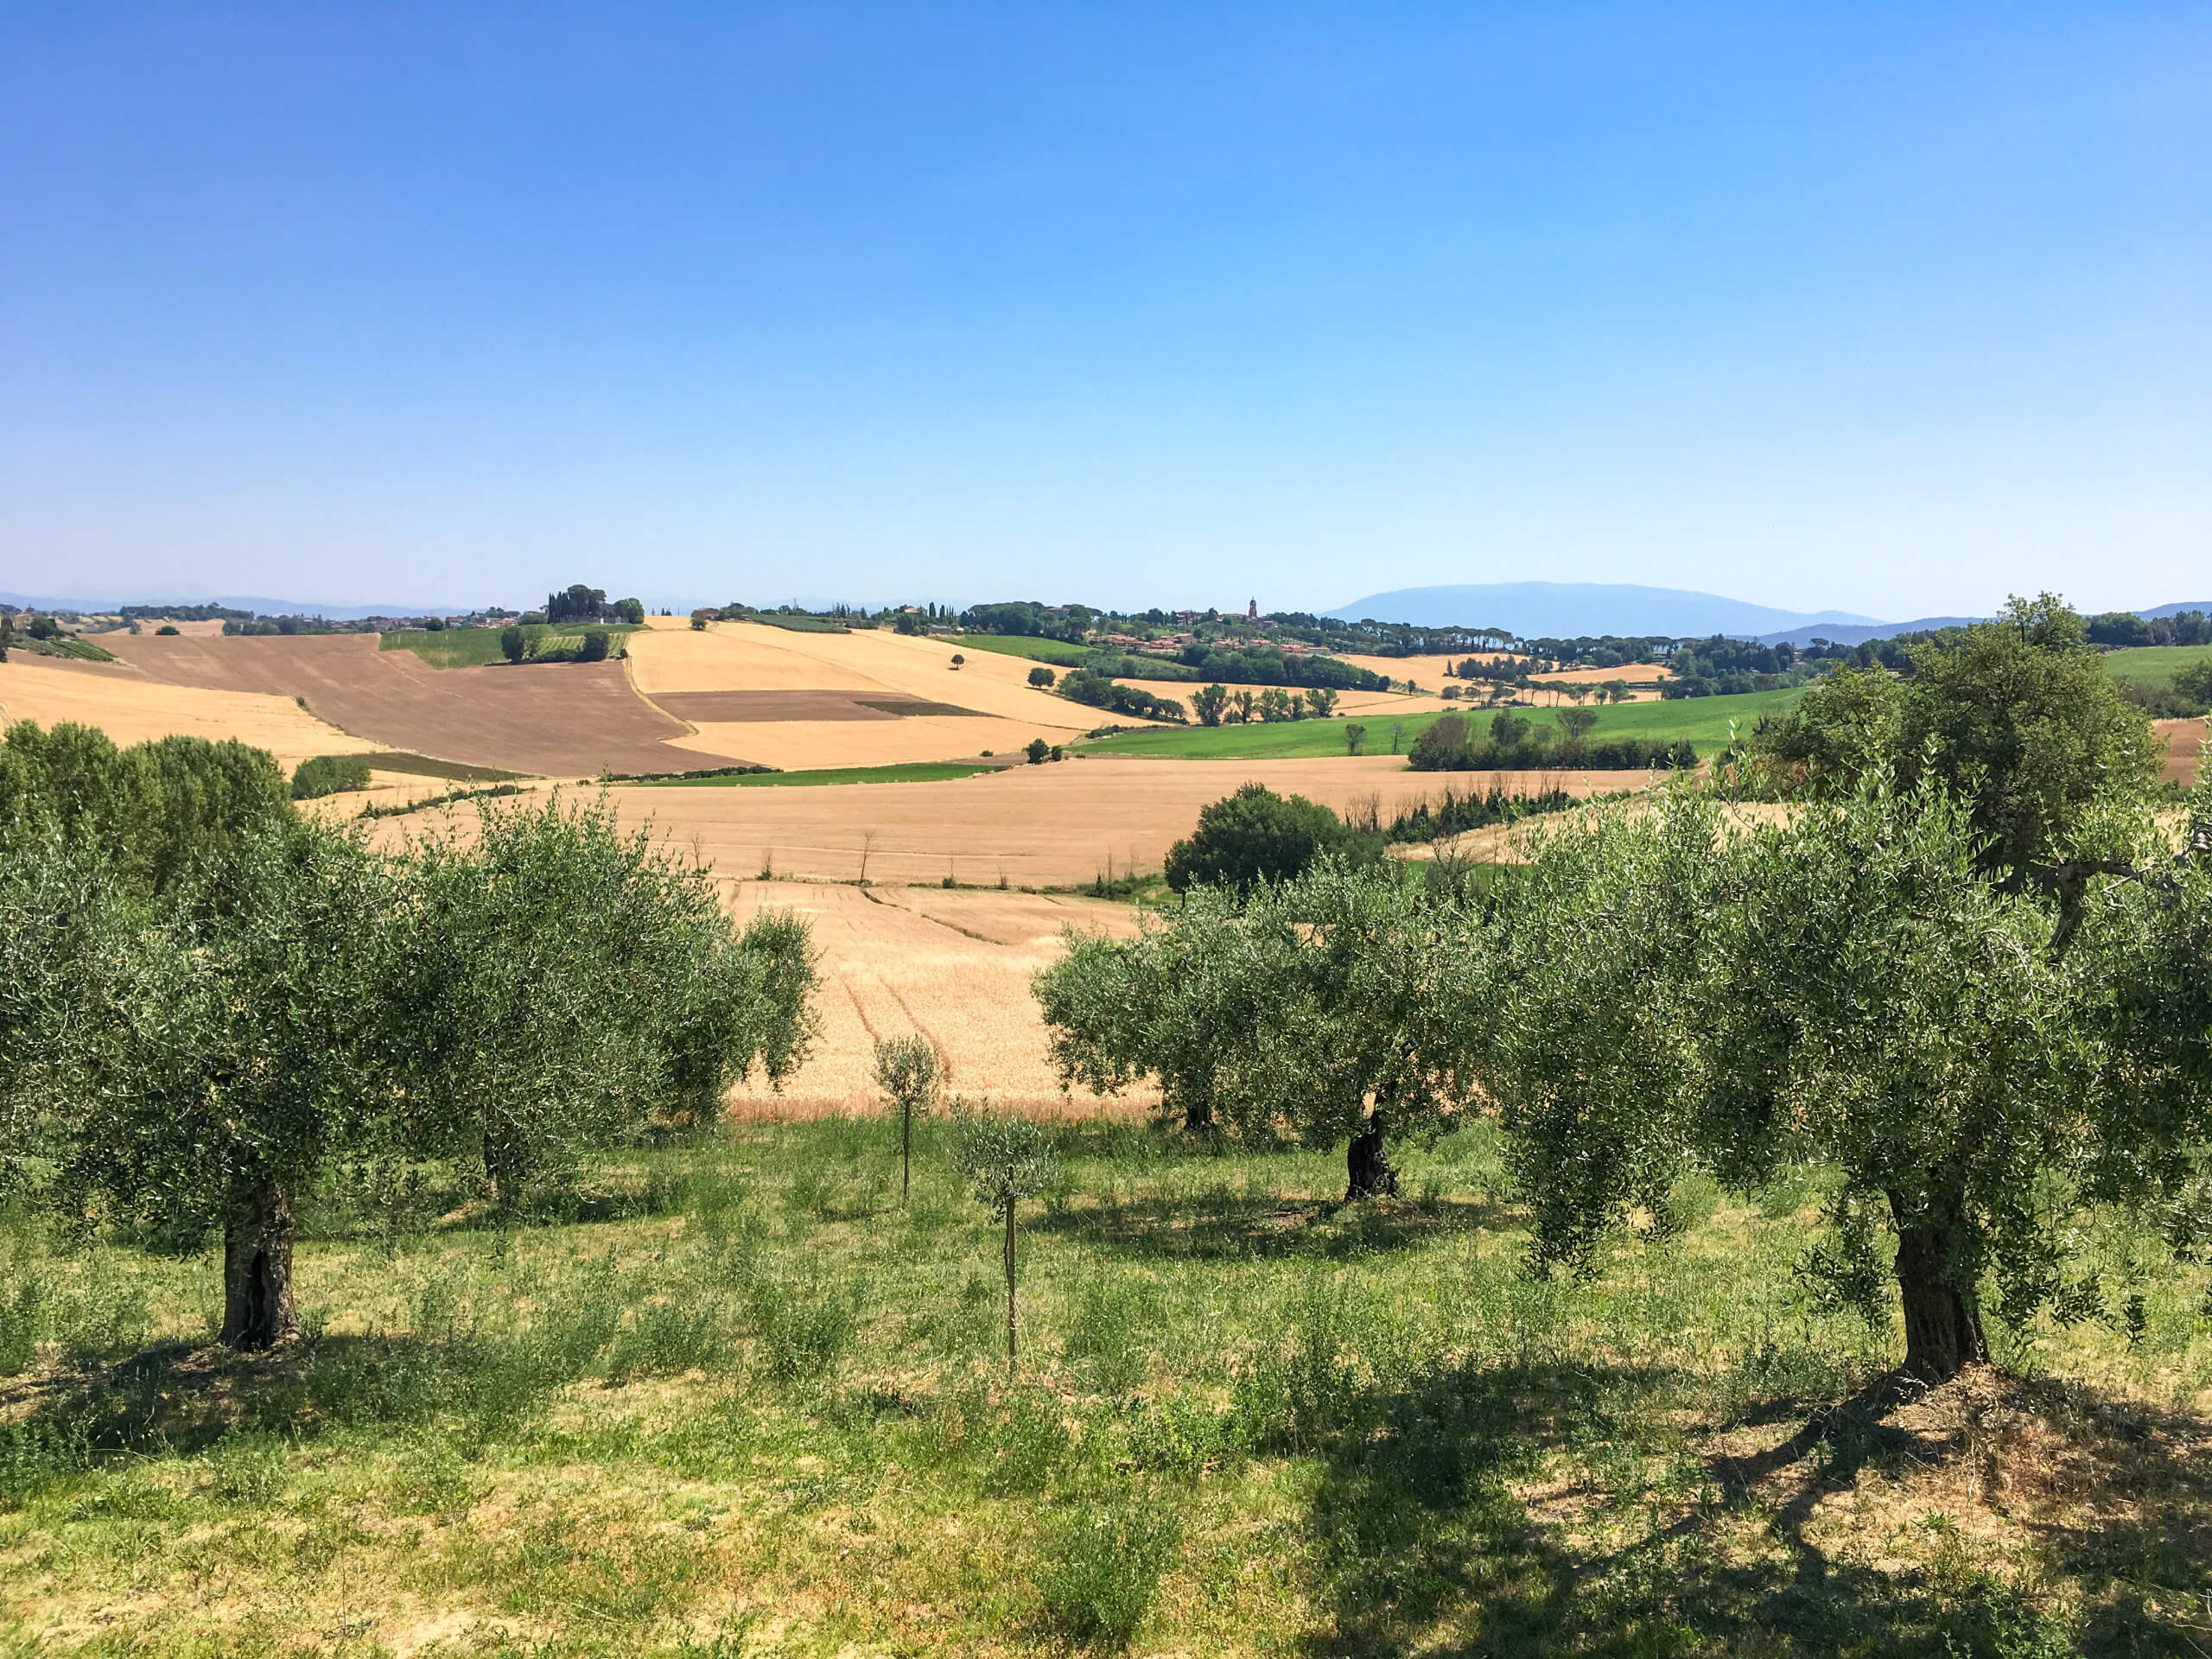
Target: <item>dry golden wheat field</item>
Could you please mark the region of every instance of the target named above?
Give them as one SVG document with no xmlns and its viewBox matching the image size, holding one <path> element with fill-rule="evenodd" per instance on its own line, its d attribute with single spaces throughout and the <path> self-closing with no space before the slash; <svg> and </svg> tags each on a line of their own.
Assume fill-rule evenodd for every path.
<svg viewBox="0 0 2212 1659">
<path fill-rule="evenodd" d="M 754 1077 L 734 1096 L 741 1116 L 874 1111 L 882 1104 L 868 1078 L 874 1039 L 919 1033 L 937 1050 L 954 1090 L 1034 1114 L 1070 1109 L 1093 1116 L 1102 1108 L 1087 1095 L 1065 1102 L 1050 1063 L 1046 1032 L 1029 988 L 1030 976 L 1057 957 L 1064 926 L 1126 936 L 1135 929 L 1137 912 L 1128 905 L 1068 895 L 748 880 L 731 884 L 733 905 L 741 920 L 765 910 L 791 911 L 810 924 L 824 982 L 815 1006 L 822 1024 L 812 1058 L 779 1093 Z M 1128 1097 L 1130 1110 L 1149 1103 L 1150 1091 Z"/>
</svg>

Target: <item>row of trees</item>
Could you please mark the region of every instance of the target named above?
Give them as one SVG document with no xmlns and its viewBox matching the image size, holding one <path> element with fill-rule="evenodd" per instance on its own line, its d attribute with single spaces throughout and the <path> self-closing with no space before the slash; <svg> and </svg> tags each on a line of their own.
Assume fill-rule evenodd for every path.
<svg viewBox="0 0 2212 1659">
<path fill-rule="evenodd" d="M 1313 718 L 1325 719 L 1333 715 L 1339 694 L 1328 687 L 1311 687 L 1299 694 L 1271 687 L 1257 694 L 1247 689 L 1231 693 L 1224 684 L 1213 683 L 1192 697 L 1192 709 L 1203 727 L 1218 727 L 1224 724 L 1275 723 Z"/>
<path fill-rule="evenodd" d="M 1651 740 L 1626 737 L 1593 742 L 1590 735 L 1599 717 L 1596 710 L 1575 708 L 1559 710 L 1555 725 L 1542 724 L 1509 709 L 1492 715 L 1486 735 L 1478 739 L 1470 716 L 1444 714 L 1421 733 L 1409 753 L 1408 767 L 1419 771 L 1527 770 L 1572 766 L 1599 769 L 1688 769 L 1698 764 L 1694 747 L 1688 740 Z"/>
<path fill-rule="evenodd" d="M 642 623 L 645 611 L 641 601 L 632 597 L 608 602 L 605 591 L 578 583 L 549 594 L 542 614 L 531 620 L 553 624 L 602 620 L 633 624 Z"/>
<path fill-rule="evenodd" d="M 474 831 L 385 855 L 357 835 L 294 814 L 284 779 L 264 753 L 178 738 L 119 752 L 98 732 L 17 725 L 0 748 L 0 1187 L 86 1223 L 156 1225 L 173 1244 L 223 1235 L 225 1342 L 250 1350 L 286 1341 L 299 1328 L 290 1279 L 300 1200 L 336 1161 L 372 1156 L 443 1160 L 480 1170 L 490 1197 L 505 1203 L 592 1145 L 709 1119 L 728 1086 L 756 1065 L 779 1079 L 802 1058 L 815 973 L 804 927 L 775 915 L 735 928 L 706 875 L 616 825 L 606 804 L 486 809 Z"/>
<path fill-rule="evenodd" d="M 1193 888 L 1184 906 L 1126 943 L 1083 937 L 1036 983 L 1064 1077 L 1103 1091 L 1156 1079 L 1165 1108 L 1194 1131 L 1346 1147 L 1350 1197 L 1391 1190 L 1388 1144 L 1481 1110 L 1503 1124 L 1542 1265 L 1583 1268 L 1622 1230 L 1665 1230 L 1675 1184 L 1694 1169 L 1746 1193 L 1806 1165 L 1838 1171 L 1827 1237 L 1803 1268 L 1841 1299 L 1903 1308 L 1907 1369 L 1937 1379 L 1986 1354 L 1986 1314 L 2018 1322 L 2049 1306 L 2080 1318 L 2101 1294 L 2068 1258 L 2071 1220 L 2098 1203 L 2158 1205 L 2182 1228 L 2212 1160 L 2212 783 L 2190 795 L 2181 842 L 2144 782 L 2149 733 L 2082 648 L 2080 620 L 2046 597 L 1959 641 L 1950 660 L 1923 663 L 1893 719 L 1862 685 L 1851 722 L 1819 706 L 1790 733 L 1870 732 L 1852 764 L 1839 738 L 1821 750 L 1786 820 L 1749 823 L 1709 791 L 1681 784 L 1649 801 L 1596 807 L 1529 836 L 1527 863 L 1459 887 L 1332 859 L 1289 880 Z"/>
</svg>

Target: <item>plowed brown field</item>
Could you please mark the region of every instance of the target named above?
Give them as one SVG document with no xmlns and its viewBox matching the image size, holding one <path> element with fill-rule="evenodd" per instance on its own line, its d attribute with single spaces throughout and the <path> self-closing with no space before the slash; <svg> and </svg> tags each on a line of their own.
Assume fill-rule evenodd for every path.
<svg viewBox="0 0 2212 1659">
<path fill-rule="evenodd" d="M 685 725 L 634 695 L 620 661 L 438 670 L 409 651 L 379 651 L 375 635 L 283 637 L 161 636 L 110 636 L 113 651 L 150 679 L 169 685 L 304 697 L 311 712 L 346 732 L 383 745 L 448 760 L 550 776 L 589 776 L 601 772 L 659 772 L 742 761 L 746 754 L 690 746 L 679 752 L 664 740 L 688 736 Z"/>
</svg>

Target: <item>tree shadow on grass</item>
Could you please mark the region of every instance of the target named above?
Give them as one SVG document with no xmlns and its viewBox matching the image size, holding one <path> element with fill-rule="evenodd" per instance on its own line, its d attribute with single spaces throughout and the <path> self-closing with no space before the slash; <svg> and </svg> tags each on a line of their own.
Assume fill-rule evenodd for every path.
<svg viewBox="0 0 2212 1659">
<path fill-rule="evenodd" d="M 1203 1195 L 1186 1200 L 1160 1198 L 1050 1212 L 1027 1224 L 1030 1230 L 1055 1235 L 1123 1258 L 1185 1261 L 1339 1260 L 1406 1249 L 1421 1243 L 1475 1230 L 1500 1230 L 1522 1223 L 1518 1212 L 1485 1201 L 1450 1198 L 1422 1203 L 1378 1201 L 1347 1204 L 1338 1200 L 1255 1196 Z"/>
<path fill-rule="evenodd" d="M 337 1427 L 442 1421 L 465 1444 L 512 1430 L 535 1414 L 577 1370 L 572 1357 L 540 1344 L 429 1339 L 408 1336 L 346 1336 L 308 1339 L 268 1354 L 242 1355 L 213 1344 L 161 1344 L 112 1364 L 54 1370 L 0 1391 L 0 1497 L 20 1499 L 59 1481 L 118 1460 L 157 1453 L 194 1454 L 238 1431 L 260 1431 L 303 1441 Z"/>
<path fill-rule="evenodd" d="M 2093 1413 L 2021 1405 L 2036 1386 L 1999 1378 L 1995 1409 L 1881 1378 L 1847 1400 L 1814 1412 L 1776 1446 L 1704 1459 L 1702 1488 L 1676 1494 L 1662 1525 L 1656 1496 L 1616 1497 L 1533 1484 L 1549 1452 L 1612 1433 L 1607 1403 L 1622 1388 L 1668 1389 L 1670 1379 L 1587 1367 L 1519 1364 L 1436 1370 L 1402 1389 L 1362 1395 L 1319 1440 L 1324 1471 L 1311 1510 L 1331 1628 L 1307 1645 L 1315 1655 L 1765 1652 L 2037 1658 L 2076 1650 L 2096 1654 L 2203 1654 L 2212 1568 L 2212 1434 L 2204 1424 L 2101 1402 Z M 1873 1548 L 1831 1552 L 1832 1531 L 1810 1525 L 1821 1502 L 1879 1471 L 1897 1519 L 1916 1522 L 1964 1503 L 1979 1468 L 2052 1469 L 2051 1432 L 2074 1448 L 2063 1504 L 2020 1504 L 2005 1516 L 2069 1578 L 2086 1606 L 2078 1635 L 2053 1622 L 2037 1599 L 1937 1535 L 1923 1561 L 1876 1566 Z M 1591 1549 L 1610 1524 L 1637 1535 L 1620 1548 Z M 1999 1450 L 1987 1424 L 2012 1425 L 2012 1440 Z M 2028 1420 L 2061 1427 L 2025 1432 Z"/>
</svg>

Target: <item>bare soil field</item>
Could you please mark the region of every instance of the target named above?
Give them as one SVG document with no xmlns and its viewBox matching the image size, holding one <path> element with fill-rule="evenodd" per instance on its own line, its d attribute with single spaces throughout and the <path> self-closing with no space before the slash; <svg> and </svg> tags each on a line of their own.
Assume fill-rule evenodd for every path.
<svg viewBox="0 0 2212 1659">
<path fill-rule="evenodd" d="M 667 712 L 687 722 L 705 724 L 798 721 L 880 721 L 929 715 L 984 719 L 975 710 L 899 693 L 833 690 L 747 690 L 660 694 L 654 701 Z"/>
<path fill-rule="evenodd" d="M 1128 905 L 1058 895 L 749 880 L 731 883 L 734 908 L 742 921 L 765 910 L 795 912 L 811 926 L 825 983 L 815 1003 L 823 1022 L 812 1058 L 779 1095 L 755 1078 L 731 1096 L 739 1116 L 880 1112 L 884 1104 L 868 1080 L 875 1039 L 919 1033 L 949 1066 L 951 1090 L 1033 1112 L 1076 1111 L 1088 1116 L 1109 1109 L 1086 1094 L 1064 1098 L 1050 1064 L 1046 1033 L 1028 988 L 1031 975 L 1058 956 L 1061 928 L 1070 925 L 1125 936 L 1135 931 L 1138 912 Z M 1131 1110 L 1149 1103 L 1149 1095 L 1130 1096 Z"/>
<path fill-rule="evenodd" d="M 437 670 L 409 652 L 380 652 L 376 635 L 241 637 L 113 635 L 111 649 L 149 678 L 166 685 L 304 697 L 314 714 L 346 732 L 381 745 L 464 762 L 556 777 L 665 771 L 747 760 L 743 751 L 722 752 L 694 743 L 674 753 L 665 740 L 689 735 L 683 724 L 633 694 L 620 661 Z"/>
<path fill-rule="evenodd" d="M 24 660 L 19 654 L 0 669 L 0 724 L 27 719 L 47 726 L 68 721 L 98 728 L 120 746 L 173 735 L 194 735 L 214 741 L 233 738 L 270 751 L 288 771 L 311 755 L 378 747 L 355 739 L 299 707 L 290 696 L 232 690 L 213 690 L 154 683 L 140 673 L 102 664 Z"/>
</svg>

